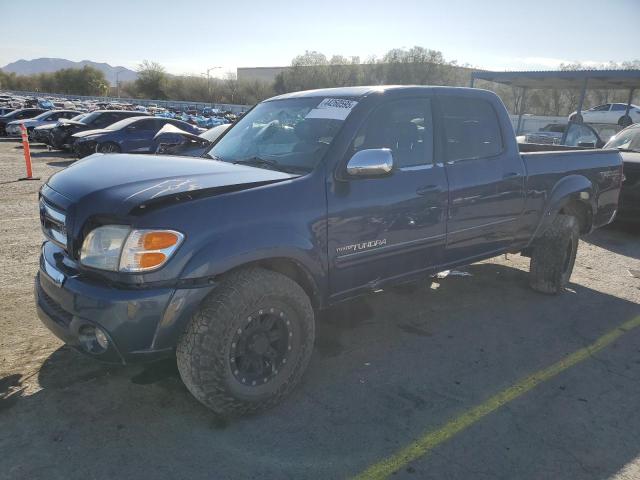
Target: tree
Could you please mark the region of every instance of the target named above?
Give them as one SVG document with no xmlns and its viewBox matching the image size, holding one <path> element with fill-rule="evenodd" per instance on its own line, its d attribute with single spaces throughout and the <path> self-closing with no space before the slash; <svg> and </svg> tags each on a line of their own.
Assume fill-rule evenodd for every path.
<svg viewBox="0 0 640 480">
<path fill-rule="evenodd" d="M 156 62 L 145 60 L 137 68 L 138 77 L 135 81 L 135 88 L 138 95 L 144 98 L 157 99 L 167 99 L 166 91 L 167 87 L 167 75 L 163 66 Z"/>
</svg>

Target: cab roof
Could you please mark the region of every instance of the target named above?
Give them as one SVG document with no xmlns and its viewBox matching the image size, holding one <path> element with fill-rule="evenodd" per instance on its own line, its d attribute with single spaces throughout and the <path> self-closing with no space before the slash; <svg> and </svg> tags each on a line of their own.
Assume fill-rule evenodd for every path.
<svg viewBox="0 0 640 480">
<path fill-rule="evenodd" d="M 349 87 L 327 88 L 294 92 L 284 94 L 270 98 L 266 101 L 300 98 L 323 97 L 354 98 L 353 99 L 362 98 L 374 93 L 400 92 L 405 91 L 408 93 L 427 92 L 451 93 L 463 91 L 482 91 L 484 90 L 474 88 L 437 86 L 409 85 L 379 85 L 377 86 L 359 86 Z"/>
</svg>

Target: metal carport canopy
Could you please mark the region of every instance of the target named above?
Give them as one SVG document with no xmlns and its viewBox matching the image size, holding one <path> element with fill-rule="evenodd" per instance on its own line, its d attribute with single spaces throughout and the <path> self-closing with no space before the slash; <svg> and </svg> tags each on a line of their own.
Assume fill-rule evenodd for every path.
<svg viewBox="0 0 640 480">
<path fill-rule="evenodd" d="M 518 123 L 516 129 L 516 134 L 520 133 L 525 104 L 525 94 L 530 89 L 580 89 L 580 94 L 577 109 L 577 123 L 582 123 L 581 113 L 587 88 L 619 90 L 628 89 L 629 93 L 625 115 L 630 121 L 629 112 L 634 90 L 640 86 L 640 69 L 615 69 L 613 70 L 575 70 L 502 72 L 480 71 L 472 72 L 470 86 L 474 87 L 475 80 L 484 80 L 520 88 L 524 91 L 518 114 Z M 562 144 L 566 140 L 568 129 L 566 129 L 562 139 Z M 570 124 L 575 122 L 570 119 Z"/>
<path fill-rule="evenodd" d="M 588 88 L 601 89 L 633 89 L 640 88 L 640 69 L 620 69 L 618 70 L 588 70 L 534 71 L 503 72 L 481 71 L 472 72 L 471 85 L 473 86 L 474 80 L 485 80 L 516 87 L 531 89 L 553 89 L 557 88 L 570 89 L 579 89 L 584 88 L 586 80 Z"/>
</svg>

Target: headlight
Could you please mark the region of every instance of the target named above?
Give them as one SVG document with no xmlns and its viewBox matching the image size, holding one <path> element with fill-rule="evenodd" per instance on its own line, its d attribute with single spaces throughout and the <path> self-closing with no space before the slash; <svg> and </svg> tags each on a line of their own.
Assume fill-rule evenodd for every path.
<svg viewBox="0 0 640 480">
<path fill-rule="evenodd" d="M 131 229 L 127 226 L 109 225 L 96 228 L 89 233 L 85 239 L 81 249 L 80 260 L 83 265 L 99 269 L 126 272 L 140 272 L 153 270 L 159 268 L 166 263 L 182 242 L 184 237 L 181 233 L 170 230 L 145 230 Z"/>
</svg>

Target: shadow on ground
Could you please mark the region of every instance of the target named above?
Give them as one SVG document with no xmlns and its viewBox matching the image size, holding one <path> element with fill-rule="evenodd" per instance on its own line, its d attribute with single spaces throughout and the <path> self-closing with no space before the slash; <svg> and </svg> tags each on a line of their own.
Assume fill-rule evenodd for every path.
<svg viewBox="0 0 640 480">
<path fill-rule="evenodd" d="M 576 285 L 562 296 L 542 296 L 527 289 L 527 272 L 494 263 L 469 266 L 470 276 L 428 280 L 414 286 L 414 291 L 376 293 L 325 311 L 320 315 L 315 353 L 303 383 L 282 405 L 254 417 L 221 420 L 196 402 L 181 383 L 174 360 L 143 366 L 105 367 L 63 346 L 43 363 L 38 378 L 42 391 L 23 397 L 19 371 L 0 380 L 0 420 L 2 426 L 3 473 L 12 478 L 275 478 L 346 478 L 382 458 L 531 373 L 552 364 L 640 312 L 637 304 Z M 636 415 L 640 388 L 640 336 L 631 331 L 608 350 L 576 366 L 451 439 L 430 456 L 397 473 L 408 478 L 606 478 L 640 455 L 640 416 Z"/>
<path fill-rule="evenodd" d="M 604 228 L 596 231 L 582 239 L 584 241 L 619 254 L 640 260 L 640 250 L 638 246 L 640 243 L 640 223 L 629 223 L 616 222 Z"/>
</svg>

